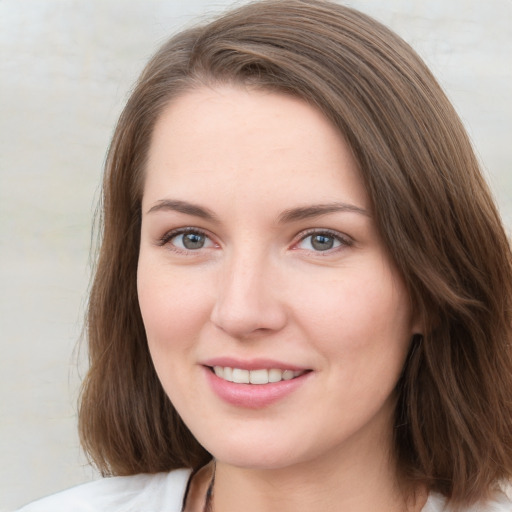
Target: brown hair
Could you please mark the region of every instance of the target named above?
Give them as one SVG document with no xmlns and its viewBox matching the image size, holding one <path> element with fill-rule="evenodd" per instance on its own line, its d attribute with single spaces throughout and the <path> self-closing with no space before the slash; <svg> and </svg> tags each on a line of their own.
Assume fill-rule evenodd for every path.
<svg viewBox="0 0 512 512">
<path fill-rule="evenodd" d="M 223 82 L 247 84 L 293 94 L 318 107 L 339 129 L 352 148 L 373 205 L 376 224 L 406 284 L 426 331 L 415 338 L 396 391 L 395 452 L 399 473 L 406 482 L 420 482 L 448 497 L 454 506 L 485 498 L 495 483 L 512 475 L 512 266 L 510 249 L 500 219 L 458 116 L 424 63 L 403 40 L 373 19 L 347 7 L 320 0 L 269 0 L 245 5 L 204 26 L 179 33 L 158 51 L 142 74 L 119 120 L 108 155 L 104 180 L 102 244 L 90 298 L 88 317 L 90 369 L 83 385 L 80 412 L 80 429 L 83 446 L 103 473 L 123 475 L 199 466 L 211 458 L 188 431 L 161 387 L 151 362 L 137 299 L 136 276 L 140 230 L 142 185 L 145 162 L 155 121 L 168 102 L 190 88 Z"/>
</svg>

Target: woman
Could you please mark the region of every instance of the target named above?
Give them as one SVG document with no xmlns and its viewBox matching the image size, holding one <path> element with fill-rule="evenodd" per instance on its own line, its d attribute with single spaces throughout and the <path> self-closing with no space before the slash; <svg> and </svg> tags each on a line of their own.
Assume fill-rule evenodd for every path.
<svg viewBox="0 0 512 512">
<path fill-rule="evenodd" d="M 182 510 L 187 511 L 278 510 L 367 511 L 512 510 L 512 504 L 502 490 L 512 473 L 511 253 L 500 220 L 460 121 L 430 72 L 409 46 L 383 26 L 357 11 L 321 0 L 272 0 L 248 4 L 204 26 L 183 32 L 164 45 L 146 67 L 120 119 L 110 149 L 104 183 L 103 240 L 89 305 L 88 330 L 91 365 L 81 396 L 80 425 L 83 446 L 106 479 L 72 489 L 28 506 L 25 510 Z"/>
</svg>

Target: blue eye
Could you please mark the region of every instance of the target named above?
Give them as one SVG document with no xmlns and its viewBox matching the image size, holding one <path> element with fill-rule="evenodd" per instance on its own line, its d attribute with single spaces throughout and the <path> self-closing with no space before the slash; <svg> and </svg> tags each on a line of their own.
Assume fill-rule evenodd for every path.
<svg viewBox="0 0 512 512">
<path fill-rule="evenodd" d="M 167 239 L 164 243 L 170 243 L 177 248 L 190 251 L 211 247 L 215 245 L 210 238 L 200 231 L 188 230 L 179 232 L 166 237 Z"/>
<path fill-rule="evenodd" d="M 343 245 L 350 245 L 339 237 L 327 232 L 318 232 L 305 236 L 297 245 L 298 248 L 317 252 L 322 252 L 337 248 Z"/>
</svg>

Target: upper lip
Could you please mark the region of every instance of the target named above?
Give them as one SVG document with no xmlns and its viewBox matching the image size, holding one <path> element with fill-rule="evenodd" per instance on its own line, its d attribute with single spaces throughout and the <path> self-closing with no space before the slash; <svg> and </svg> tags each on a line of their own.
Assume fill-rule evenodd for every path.
<svg viewBox="0 0 512 512">
<path fill-rule="evenodd" d="M 258 358 L 247 360 L 238 359 L 230 357 L 217 357 L 202 361 L 202 365 L 210 367 L 215 367 L 215 366 L 235 368 L 247 370 L 268 369 L 275 369 L 299 371 L 308 370 L 309 368 L 276 360 L 264 358 Z"/>
</svg>

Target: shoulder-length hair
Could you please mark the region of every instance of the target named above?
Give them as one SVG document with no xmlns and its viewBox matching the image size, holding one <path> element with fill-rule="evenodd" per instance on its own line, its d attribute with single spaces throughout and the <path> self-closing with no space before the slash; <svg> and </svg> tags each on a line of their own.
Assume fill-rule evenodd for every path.
<svg viewBox="0 0 512 512">
<path fill-rule="evenodd" d="M 485 498 L 495 483 L 512 475 L 512 363 L 511 352 L 512 268 L 510 246 L 466 133 L 454 109 L 421 59 L 401 38 L 371 18 L 350 8 L 320 0 L 265 0 L 240 7 L 205 25 L 178 34 L 160 49 L 145 68 L 119 120 L 108 155 L 103 186 L 102 242 L 91 292 L 87 319 L 90 368 L 83 385 L 79 416 L 82 445 L 103 474 L 123 475 L 200 466 L 212 457 L 195 440 L 164 393 L 152 365 L 138 303 L 136 285 L 144 169 L 155 121 L 170 100 L 193 88 L 222 83 L 243 84 L 295 95 L 319 109 L 339 130 L 352 149 L 372 203 L 376 223 L 385 244 L 403 278 L 425 330 L 413 343 L 398 386 L 393 445 L 399 474 L 405 481 L 423 483 L 446 496 L 455 506 Z"/>
</svg>

